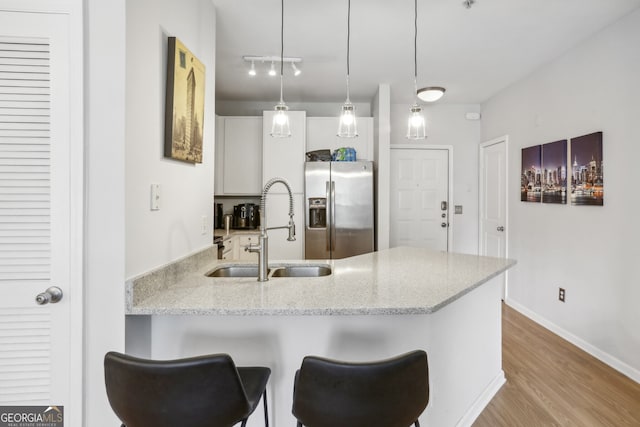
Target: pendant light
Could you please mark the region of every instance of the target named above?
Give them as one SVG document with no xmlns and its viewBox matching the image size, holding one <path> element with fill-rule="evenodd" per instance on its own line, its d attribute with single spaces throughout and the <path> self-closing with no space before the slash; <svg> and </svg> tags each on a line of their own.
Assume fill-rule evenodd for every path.
<svg viewBox="0 0 640 427">
<path fill-rule="evenodd" d="M 408 121 L 407 133 L 406 137 L 409 139 L 426 139 L 426 126 L 425 119 L 422 112 L 422 108 L 418 105 L 417 94 L 418 94 L 417 87 L 417 0 L 414 0 L 414 93 L 416 97 L 414 104 L 410 107 L 410 115 Z"/>
<path fill-rule="evenodd" d="M 346 100 L 341 109 L 341 113 L 339 121 L 337 136 L 344 138 L 353 138 L 358 136 L 354 105 L 350 101 L 349 83 L 350 65 L 350 8 L 351 0 L 348 0 L 347 38 L 347 59 L 346 63 L 347 67 L 346 82 L 347 95 Z"/>
<path fill-rule="evenodd" d="M 283 40 L 284 24 L 284 0 L 281 0 L 281 45 L 280 68 L 280 102 L 273 108 L 276 112 L 273 118 L 271 134 L 272 137 L 290 137 L 291 135 L 288 113 L 287 115 L 288 108 L 283 99 L 283 54 L 284 44 Z"/>
</svg>

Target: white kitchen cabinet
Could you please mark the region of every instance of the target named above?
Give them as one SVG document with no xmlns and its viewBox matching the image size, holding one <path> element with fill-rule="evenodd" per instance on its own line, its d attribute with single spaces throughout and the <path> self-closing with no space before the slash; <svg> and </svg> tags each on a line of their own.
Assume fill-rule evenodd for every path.
<svg viewBox="0 0 640 427">
<path fill-rule="evenodd" d="M 224 240 L 224 247 L 222 255 L 222 259 L 225 260 L 230 260 L 235 259 L 237 251 L 237 243 L 233 236 Z"/>
<path fill-rule="evenodd" d="M 250 244 L 254 245 L 259 243 L 259 234 L 240 234 L 237 236 L 238 240 L 238 250 L 239 248 L 238 259 L 241 260 L 246 260 L 258 262 L 258 253 L 245 251 L 245 248 Z"/>
<path fill-rule="evenodd" d="M 341 138 L 337 137 L 338 122 L 338 116 L 334 117 L 307 117 L 307 130 L 306 151 L 311 151 L 323 149 L 328 149 L 332 152 L 336 149 L 342 147 L 352 147 L 357 151 L 357 160 L 374 160 L 373 145 L 373 117 L 357 117 L 358 132 L 359 136 L 355 138 Z"/>
<path fill-rule="evenodd" d="M 215 195 L 256 195 L 261 193 L 262 183 L 262 117 L 224 117 L 217 117 L 216 144 Z"/>
<path fill-rule="evenodd" d="M 293 192 L 302 194 L 304 190 L 304 167 L 306 148 L 306 111 L 288 111 L 292 137 L 282 138 L 273 137 L 270 135 L 274 111 L 264 111 L 263 116 L 263 140 L 262 185 L 274 177 L 281 177 L 286 179 L 291 186 Z M 286 188 L 280 184 L 275 184 L 269 193 L 287 194 Z"/>
<path fill-rule="evenodd" d="M 304 227 L 305 223 L 304 212 L 303 194 L 294 194 L 294 222 L 296 226 L 296 240 L 292 242 L 288 241 L 288 229 L 268 230 L 268 256 L 269 260 L 300 260 L 304 259 Z M 273 194 L 270 192 L 267 197 L 266 209 L 267 217 L 266 227 L 282 226 L 288 225 L 289 217 L 289 198 L 288 194 Z"/>
</svg>

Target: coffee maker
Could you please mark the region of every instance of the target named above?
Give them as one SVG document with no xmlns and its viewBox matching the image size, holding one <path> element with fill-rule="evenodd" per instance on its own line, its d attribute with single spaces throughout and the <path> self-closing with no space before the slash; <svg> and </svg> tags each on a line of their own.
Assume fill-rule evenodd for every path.
<svg viewBox="0 0 640 427">
<path fill-rule="evenodd" d="M 234 206 L 233 223 L 234 228 L 239 229 L 253 229 L 257 228 L 260 224 L 259 205 L 251 203 L 245 203 Z"/>
</svg>

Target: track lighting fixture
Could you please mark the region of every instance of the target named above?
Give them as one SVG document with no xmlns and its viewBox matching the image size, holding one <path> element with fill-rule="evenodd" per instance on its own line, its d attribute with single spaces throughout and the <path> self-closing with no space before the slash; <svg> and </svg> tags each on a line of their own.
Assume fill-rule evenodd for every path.
<svg viewBox="0 0 640 427">
<path fill-rule="evenodd" d="M 294 62 L 291 62 L 291 68 L 292 66 L 294 76 L 298 77 L 301 73 L 301 70 L 297 68 Z"/>
<path fill-rule="evenodd" d="M 248 73 L 251 77 L 257 75 L 257 71 L 254 63 L 270 64 L 267 74 L 270 76 L 275 77 L 277 74 L 276 64 L 284 63 L 285 64 L 291 64 L 292 72 L 295 77 L 299 76 L 302 71 L 299 66 L 302 62 L 302 58 L 298 57 L 291 57 L 271 56 L 242 56 L 243 60 L 251 64 Z"/>
</svg>

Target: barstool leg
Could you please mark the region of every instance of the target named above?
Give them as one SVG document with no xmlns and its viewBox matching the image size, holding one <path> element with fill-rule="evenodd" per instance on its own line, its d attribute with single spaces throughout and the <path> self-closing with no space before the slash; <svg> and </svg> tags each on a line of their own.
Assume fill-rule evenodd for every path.
<svg viewBox="0 0 640 427">
<path fill-rule="evenodd" d="M 416 420 L 415 423 L 415 427 L 420 427 L 420 424 L 418 420 Z"/>
<path fill-rule="evenodd" d="M 267 393 L 265 388 L 263 395 L 264 414 L 265 418 L 265 427 L 269 427 L 268 417 L 267 400 Z"/>
</svg>

